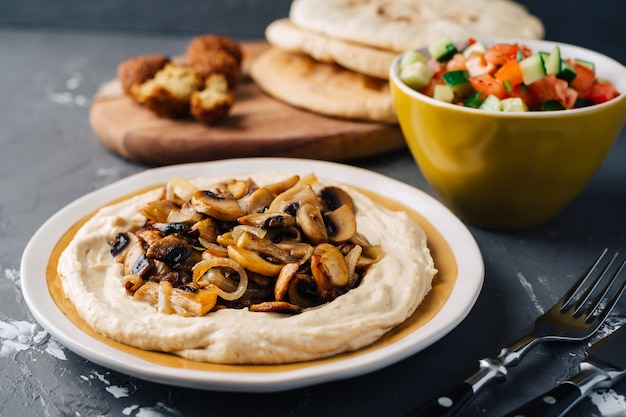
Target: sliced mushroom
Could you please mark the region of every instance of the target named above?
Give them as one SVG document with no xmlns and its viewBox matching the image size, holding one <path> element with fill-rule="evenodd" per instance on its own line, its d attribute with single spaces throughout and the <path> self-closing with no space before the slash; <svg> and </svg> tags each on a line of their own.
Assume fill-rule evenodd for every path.
<svg viewBox="0 0 626 417">
<path fill-rule="evenodd" d="M 250 311 L 255 312 L 271 312 L 285 314 L 296 314 L 300 313 L 302 309 L 298 306 L 284 301 L 270 301 L 257 304 L 250 305 Z"/>
<path fill-rule="evenodd" d="M 227 247 L 228 253 L 230 258 L 240 264 L 244 268 L 262 275 L 269 276 L 277 276 L 283 265 L 271 262 L 261 256 L 258 252 L 245 249 L 232 245 Z"/>
<path fill-rule="evenodd" d="M 253 213 L 260 213 L 264 212 L 268 208 L 276 195 L 264 187 L 262 187 L 257 189 L 244 199 L 244 205 L 246 213 L 252 214 Z"/>
<path fill-rule="evenodd" d="M 278 275 L 274 288 L 274 296 L 275 300 L 279 301 L 283 301 L 286 297 L 289 290 L 289 286 L 291 282 L 295 277 L 299 269 L 300 265 L 296 263 L 288 263 L 283 267 Z"/>
<path fill-rule="evenodd" d="M 246 215 L 238 218 L 238 223 L 245 225 L 253 226 L 261 228 L 284 227 L 289 227 L 296 224 L 294 217 L 284 212 L 272 212 L 268 211 L 263 213 L 255 213 Z"/>
<path fill-rule="evenodd" d="M 117 233 L 114 238 L 109 241 L 110 248 L 110 252 L 113 257 L 117 259 L 124 253 L 127 248 L 129 244 L 131 239 L 127 233 Z"/>
<path fill-rule="evenodd" d="M 328 301 L 321 299 L 318 290 L 318 285 L 311 275 L 301 273 L 297 273 L 289 283 L 288 296 L 290 302 L 305 308 L 316 306 Z"/>
<path fill-rule="evenodd" d="M 314 251 L 311 260 L 311 270 L 318 285 L 326 279 L 330 280 L 332 285 L 342 287 L 348 283 L 349 279 L 349 273 L 347 264 L 342 253 L 333 244 L 324 243 L 317 246 Z"/>
<path fill-rule="evenodd" d="M 297 186 L 290 188 L 283 192 L 277 195 L 270 205 L 268 209 L 271 212 L 289 212 L 288 208 L 293 207 L 297 208 L 305 204 L 317 205 L 317 197 L 310 185 L 306 184 L 305 185 Z"/>
<path fill-rule="evenodd" d="M 160 223 L 148 220 L 146 223 L 146 226 L 151 229 L 156 230 L 160 232 L 164 235 L 180 234 L 183 235 L 189 234 L 192 229 L 193 223 Z"/>
<path fill-rule="evenodd" d="M 270 239 L 273 243 L 290 242 L 300 242 L 302 237 L 301 233 L 298 227 L 294 227 L 280 228 L 272 228 L 267 231 L 266 238 Z"/>
<path fill-rule="evenodd" d="M 335 242 L 344 242 L 350 240 L 356 234 L 357 228 L 357 222 L 353 211 L 348 204 L 343 204 L 342 206 L 328 213 L 324 214 L 323 218 L 330 241 Z"/>
<path fill-rule="evenodd" d="M 243 197 L 248 193 L 251 188 L 255 186 L 254 182 L 250 179 L 246 180 L 234 180 L 230 182 L 226 183 L 228 189 L 235 199 L 239 199 Z"/>
<path fill-rule="evenodd" d="M 296 214 L 296 220 L 302 231 L 309 241 L 315 244 L 326 242 L 328 242 L 328 237 L 326 227 L 324 223 L 322 214 L 317 205 L 307 203 L 299 207 Z"/>
<path fill-rule="evenodd" d="M 161 261 L 172 268 L 176 268 L 182 264 L 191 254 L 193 249 L 187 241 L 174 235 L 169 235 L 151 244 L 145 255 L 149 258 Z"/>
<path fill-rule="evenodd" d="M 334 186 L 328 186 L 321 189 L 318 193 L 319 202 L 322 212 L 332 212 L 345 204 L 347 204 L 353 212 L 355 212 L 355 206 L 352 197 L 342 188 Z"/>
<path fill-rule="evenodd" d="M 123 271 L 124 275 L 136 274 L 143 277 L 147 276 L 154 267 L 154 262 L 146 256 L 145 249 L 138 239 L 129 249 L 124 258 L 123 266 L 124 265 Z"/>
<path fill-rule="evenodd" d="M 301 259 L 294 256 L 288 251 L 281 248 L 267 239 L 261 238 L 249 232 L 244 232 L 238 239 L 236 245 L 240 248 L 257 252 L 273 260 L 282 264 L 289 263 L 297 263 L 301 261 Z"/>
<path fill-rule="evenodd" d="M 281 181 L 268 185 L 264 187 L 273 194 L 277 195 L 289 189 L 295 185 L 300 179 L 299 175 L 294 175 Z"/>
<path fill-rule="evenodd" d="M 199 233 L 198 239 L 201 239 L 205 242 L 216 243 L 217 237 L 221 232 L 216 222 L 211 218 L 206 218 L 197 222 L 193 225 L 191 230 L 196 231 Z"/>
<path fill-rule="evenodd" d="M 236 219 L 246 214 L 245 213 L 237 201 L 228 190 L 223 190 L 219 192 L 216 192 L 208 190 L 203 190 L 195 192 L 191 200 L 191 202 L 197 211 L 203 213 L 220 220 L 231 221 L 236 221 Z"/>
</svg>

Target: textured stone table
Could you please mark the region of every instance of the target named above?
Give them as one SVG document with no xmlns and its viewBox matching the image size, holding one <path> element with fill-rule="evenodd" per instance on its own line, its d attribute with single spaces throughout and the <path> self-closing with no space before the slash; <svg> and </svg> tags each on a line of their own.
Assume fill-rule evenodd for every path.
<svg viewBox="0 0 626 417">
<path fill-rule="evenodd" d="M 286 15 L 289 2 L 224 1 L 212 15 L 209 7 L 184 1 L 173 11 L 163 2 L 136 1 L 130 9 L 122 9 L 122 1 L 102 3 L 99 9 L 91 9 L 83 2 L 65 0 L 57 2 L 3 2 L 0 10 L 0 417 L 39 416 L 300 416 L 402 416 L 420 400 L 475 372 L 477 359 L 497 354 L 501 346 L 528 331 L 535 317 L 549 307 L 603 245 L 626 253 L 626 132 L 622 132 L 606 161 L 585 191 L 552 222 L 532 230 L 512 233 L 494 232 L 469 226 L 483 254 L 486 272 L 484 288 L 474 308 L 462 323 L 434 345 L 394 365 L 363 376 L 277 393 L 262 394 L 228 393 L 187 389 L 149 382 L 95 365 L 62 346 L 35 322 L 22 297 L 19 266 L 22 252 L 30 237 L 45 220 L 67 204 L 87 193 L 149 167 L 131 163 L 105 150 L 90 129 L 88 119 L 90 101 L 100 85 L 113 77 L 118 61 L 142 52 L 180 53 L 191 34 L 214 30 L 244 39 L 261 37 L 264 26 L 273 18 Z M 526 2 L 546 22 L 548 38 L 595 48 L 626 63 L 622 24 L 626 2 L 604 0 L 592 3 L 577 1 Z M 464 417 L 497 416 L 568 377 L 581 358 L 582 345 L 545 345 L 532 351 L 521 366 L 512 370 L 508 382 L 490 387 L 463 412 Z M 407 151 L 351 163 L 386 175 L 432 193 Z M 626 415 L 626 382 L 607 392 L 596 394 L 571 411 L 573 417 L 613 417 Z M 626 320 L 626 303 L 622 303 L 609 328 Z"/>
</svg>

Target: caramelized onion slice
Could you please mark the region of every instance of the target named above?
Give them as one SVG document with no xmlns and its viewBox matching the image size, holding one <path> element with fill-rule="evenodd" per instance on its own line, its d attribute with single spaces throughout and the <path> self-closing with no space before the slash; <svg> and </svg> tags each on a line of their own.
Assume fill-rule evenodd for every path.
<svg viewBox="0 0 626 417">
<path fill-rule="evenodd" d="M 197 283 L 213 268 L 228 268 L 234 270 L 239 276 L 239 282 L 237 288 L 233 291 L 224 290 L 214 283 L 209 279 L 210 286 L 217 294 L 219 296 L 225 300 L 231 301 L 236 300 L 244 294 L 248 285 L 248 277 L 246 272 L 240 264 L 229 258 L 219 258 L 218 257 L 205 259 L 194 266 L 193 273 L 193 282 Z"/>
</svg>

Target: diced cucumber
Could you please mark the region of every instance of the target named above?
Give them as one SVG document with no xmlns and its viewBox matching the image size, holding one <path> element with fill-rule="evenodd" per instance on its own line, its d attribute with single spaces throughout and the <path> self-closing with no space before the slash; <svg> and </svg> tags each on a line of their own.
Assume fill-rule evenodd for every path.
<svg viewBox="0 0 626 417">
<path fill-rule="evenodd" d="M 487 48 L 486 47 L 483 43 L 479 42 L 474 42 L 474 43 L 470 45 L 463 49 L 462 53 L 466 58 L 470 56 L 473 52 L 477 52 L 482 53 L 486 52 Z"/>
<path fill-rule="evenodd" d="M 479 108 L 481 104 L 482 104 L 484 100 L 484 96 L 482 92 L 476 91 L 474 91 L 465 102 L 465 106 L 471 108 Z"/>
<path fill-rule="evenodd" d="M 435 59 L 440 62 L 449 60 L 453 56 L 458 52 L 457 48 L 452 42 L 449 37 L 444 37 L 432 43 L 428 46 L 428 50 L 431 56 Z"/>
<path fill-rule="evenodd" d="M 450 103 L 454 100 L 454 92 L 450 86 L 446 84 L 439 84 L 434 87 L 433 98 L 440 101 Z"/>
<path fill-rule="evenodd" d="M 456 95 L 460 97 L 467 97 L 472 93 L 473 89 L 469 81 L 467 72 L 463 70 L 453 70 L 443 74 L 442 77 L 445 83 L 450 86 Z"/>
<path fill-rule="evenodd" d="M 424 55 L 417 51 L 413 50 L 409 50 L 405 52 L 400 60 L 400 68 L 402 68 L 406 66 L 415 62 L 420 62 L 427 63 L 427 59 Z"/>
<path fill-rule="evenodd" d="M 568 82 L 568 84 L 572 82 L 575 78 L 577 74 L 573 66 L 566 61 L 562 61 L 562 64 L 561 69 L 557 75 L 557 77 L 564 80 Z"/>
<path fill-rule="evenodd" d="M 541 111 L 542 110 L 547 111 L 566 110 L 565 106 L 557 100 L 550 100 L 540 104 Z"/>
<path fill-rule="evenodd" d="M 536 54 L 529 57 L 519 62 L 520 70 L 521 70 L 524 84 L 529 85 L 538 80 L 546 76 L 545 66 L 541 54 Z"/>
<path fill-rule="evenodd" d="M 580 59 L 575 59 L 575 62 L 580 65 L 584 66 L 591 70 L 595 72 L 595 64 L 589 61 L 584 60 Z"/>
<path fill-rule="evenodd" d="M 528 107 L 521 98 L 517 97 L 512 97 L 501 100 L 502 110 L 504 112 L 523 112 L 528 111 Z"/>
<path fill-rule="evenodd" d="M 545 71 L 548 75 L 552 74 L 556 75 L 560 73 L 562 67 L 562 63 L 560 49 L 558 46 L 555 46 L 552 52 L 548 56 L 544 63 L 545 67 Z"/>
<path fill-rule="evenodd" d="M 417 61 L 400 68 L 399 78 L 408 86 L 414 89 L 419 89 L 428 85 L 434 74 L 432 69 L 425 62 Z"/>
<path fill-rule="evenodd" d="M 496 111 L 501 111 L 502 109 L 502 105 L 501 100 L 497 97 L 491 94 L 487 96 L 487 97 L 479 107 L 479 109 L 485 110 Z"/>
</svg>

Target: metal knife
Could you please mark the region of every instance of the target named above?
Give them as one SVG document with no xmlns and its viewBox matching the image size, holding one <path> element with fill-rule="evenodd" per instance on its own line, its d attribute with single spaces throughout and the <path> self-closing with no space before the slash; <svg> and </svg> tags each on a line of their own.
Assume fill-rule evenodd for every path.
<svg viewBox="0 0 626 417">
<path fill-rule="evenodd" d="M 626 376 L 626 331 L 622 328 L 594 344 L 588 351 L 588 356 L 580 365 L 579 373 L 543 394 L 537 397 L 505 415 L 504 417 L 558 417 L 563 416 L 576 404 L 596 389 L 609 388 Z"/>
</svg>

